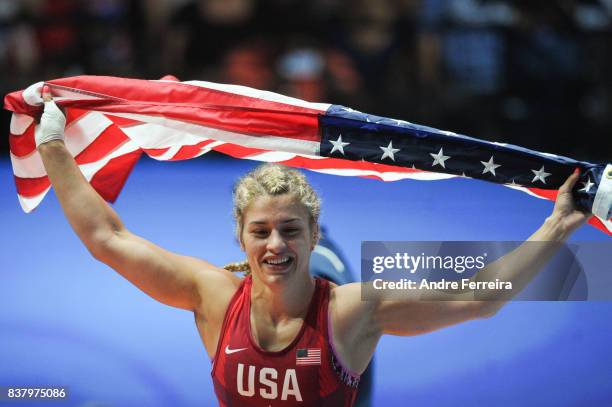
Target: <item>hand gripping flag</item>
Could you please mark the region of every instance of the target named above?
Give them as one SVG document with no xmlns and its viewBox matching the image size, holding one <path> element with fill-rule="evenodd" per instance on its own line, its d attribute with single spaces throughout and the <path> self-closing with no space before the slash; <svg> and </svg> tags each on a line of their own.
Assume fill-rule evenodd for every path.
<svg viewBox="0 0 612 407">
<path fill-rule="evenodd" d="M 86 178 L 107 201 L 115 201 L 135 163 L 143 152 L 156 160 L 183 160 L 197 157 L 212 150 L 238 158 L 280 163 L 330 174 L 376 178 L 386 181 L 405 179 L 432 180 L 459 177 L 475 178 L 497 183 L 546 199 L 554 200 L 560 186 L 577 166 L 582 176 L 573 191 L 578 206 L 595 214 L 590 223 L 612 236 L 612 165 L 588 163 L 550 154 L 537 152 L 513 145 L 488 142 L 403 121 L 362 113 L 343 106 L 308 102 L 274 93 L 240 86 L 196 81 L 180 82 L 170 77 L 159 80 L 143 80 L 94 76 L 78 76 L 45 82 L 50 88 L 56 102 L 67 111 L 66 144 Z M 22 91 L 10 93 L 5 98 L 5 108 L 13 112 L 10 130 L 11 157 L 19 200 L 24 211 L 29 212 L 39 204 L 51 186 L 35 146 L 34 138 L 35 118 L 42 109 L 41 90 L 43 83 L 39 82 Z"/>
</svg>

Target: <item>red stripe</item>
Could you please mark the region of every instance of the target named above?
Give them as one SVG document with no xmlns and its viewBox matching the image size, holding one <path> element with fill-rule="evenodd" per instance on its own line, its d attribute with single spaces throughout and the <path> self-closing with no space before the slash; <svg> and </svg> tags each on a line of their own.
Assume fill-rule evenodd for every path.
<svg viewBox="0 0 612 407">
<path fill-rule="evenodd" d="M 14 176 L 16 187 L 18 194 L 24 197 L 33 197 L 38 195 L 50 187 L 50 182 L 47 176 L 36 178 L 23 178 L 16 176 Z"/>
<path fill-rule="evenodd" d="M 106 201 L 114 202 L 124 185 L 134 166 L 142 153 L 140 150 L 139 150 L 111 159 L 106 165 L 95 174 L 91 180 L 91 184 Z"/>
<path fill-rule="evenodd" d="M 601 220 L 600 221 L 597 217 L 593 216 L 589 219 L 588 223 L 604 232 L 609 235 L 612 236 L 612 231 L 608 230 Z"/>
<path fill-rule="evenodd" d="M 35 129 L 35 123 L 30 124 L 24 133 L 20 135 L 9 134 L 9 142 L 10 150 L 15 156 L 19 157 L 23 157 L 28 155 L 32 153 L 36 148 L 34 135 Z"/>
<path fill-rule="evenodd" d="M 316 114 L 322 112 L 319 110 L 296 106 L 278 102 L 270 101 L 219 90 L 177 82 L 155 82 L 144 80 L 124 78 L 99 76 L 78 76 L 74 77 L 58 79 L 45 82 L 53 88 L 53 84 L 115 99 L 121 99 L 132 102 L 145 102 L 186 106 L 193 106 L 214 105 L 218 107 L 229 106 L 270 110 L 291 111 L 297 113 L 303 113 Z"/>
<path fill-rule="evenodd" d="M 317 116 L 323 111 L 277 102 L 264 100 L 248 96 L 176 82 L 154 82 L 134 79 L 94 76 L 79 76 L 48 81 L 49 86 L 58 85 L 78 93 L 94 94 L 102 99 L 96 100 L 82 100 L 57 102 L 66 107 L 77 105 L 81 108 L 98 111 L 160 115 L 180 120 L 184 120 L 213 127 L 244 133 L 274 135 L 306 140 L 319 140 Z M 40 107 L 23 106 L 20 91 L 6 95 L 5 102 L 7 109 L 20 112 L 40 111 Z"/>
<path fill-rule="evenodd" d="M 144 122 L 133 119 L 118 116 L 107 114 L 103 115 L 120 127 L 126 127 L 130 126 L 144 124 L 142 123 Z"/>
<path fill-rule="evenodd" d="M 245 158 L 250 157 L 257 154 L 269 152 L 269 150 L 258 149 L 254 148 L 245 147 L 230 143 L 226 143 L 215 147 L 212 149 L 235 158 Z"/>
<path fill-rule="evenodd" d="M 102 105 L 98 103 L 90 106 L 91 110 L 100 110 L 108 112 L 128 113 L 152 116 L 161 116 L 171 119 L 183 121 L 218 129 L 252 135 L 252 136 L 263 135 L 275 136 L 310 141 L 320 141 L 318 125 L 318 113 L 308 113 L 266 110 L 262 109 L 247 109 L 233 106 L 213 105 L 203 105 L 197 106 L 182 104 L 173 105 L 156 103 L 129 102 L 124 104 L 118 103 Z M 86 105 L 87 101 L 79 101 L 79 105 Z"/>
<path fill-rule="evenodd" d="M 300 156 L 296 156 L 290 159 L 282 161 L 283 164 L 291 166 L 316 170 L 329 169 L 350 169 L 366 171 L 389 172 L 416 173 L 425 172 L 421 170 L 397 166 L 361 161 L 352 161 L 344 159 L 330 158 L 319 159 Z M 226 154 L 235 158 L 248 158 L 258 154 L 269 152 L 269 150 L 259 149 L 241 146 L 229 143 L 214 147 L 213 150 Z"/>
<path fill-rule="evenodd" d="M 16 157 L 23 157 L 29 155 L 36 149 L 34 133 L 36 123 L 32 122 L 23 134 L 19 135 L 9 134 L 9 140 L 10 150 Z M 66 110 L 66 117 L 67 115 L 66 123 L 67 125 L 77 120 L 87 113 L 87 110 L 72 108 Z"/>
<path fill-rule="evenodd" d="M 549 190 L 537 188 L 526 188 L 530 191 L 540 197 L 550 200 L 555 201 L 558 194 L 558 190 Z"/>
<path fill-rule="evenodd" d="M 114 124 L 108 127 L 91 143 L 75 157 L 78 164 L 86 164 L 95 162 L 103 158 L 116 149 L 121 145 L 130 139 Z"/>
<path fill-rule="evenodd" d="M 162 155 L 166 153 L 170 148 L 171 147 L 166 147 L 168 148 L 147 149 L 142 149 L 142 151 L 153 157 L 161 156 Z"/>
<path fill-rule="evenodd" d="M 214 140 L 206 140 L 201 142 L 200 142 L 195 145 L 190 145 L 181 147 L 177 153 L 171 158 L 171 161 L 183 160 L 190 159 L 194 157 L 200 153 L 205 146 L 216 141 Z"/>
<path fill-rule="evenodd" d="M 342 159 L 331 158 L 319 159 L 312 159 L 307 157 L 297 156 L 283 162 L 288 165 L 298 167 L 305 167 L 311 169 L 349 169 L 365 171 L 388 172 L 416 173 L 425 171 L 404 167 L 361 161 L 353 161 Z"/>
<path fill-rule="evenodd" d="M 41 111 L 41 106 L 32 106 L 27 104 L 22 97 L 23 91 L 21 90 L 7 94 L 4 99 L 4 109 L 14 112 L 27 114 L 33 117 L 35 117 L 37 113 Z"/>
<path fill-rule="evenodd" d="M 89 112 L 89 110 L 82 109 L 78 108 L 67 108 L 66 110 L 65 108 L 66 121 L 66 125 L 68 125 L 76 121 Z"/>
</svg>

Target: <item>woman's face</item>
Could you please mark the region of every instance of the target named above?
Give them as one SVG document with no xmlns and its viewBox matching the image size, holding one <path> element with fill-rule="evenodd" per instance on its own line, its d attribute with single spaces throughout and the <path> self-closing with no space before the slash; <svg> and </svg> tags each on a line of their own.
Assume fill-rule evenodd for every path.
<svg viewBox="0 0 612 407">
<path fill-rule="evenodd" d="M 241 238 L 241 244 L 246 253 L 253 276 L 268 284 L 283 283 L 303 273 L 308 273 L 308 266 L 311 252 L 315 244 L 314 235 L 309 221 L 310 217 L 307 209 L 290 195 L 286 194 L 277 196 L 262 196 L 253 201 L 245 211 L 243 215 L 243 226 Z"/>
</svg>

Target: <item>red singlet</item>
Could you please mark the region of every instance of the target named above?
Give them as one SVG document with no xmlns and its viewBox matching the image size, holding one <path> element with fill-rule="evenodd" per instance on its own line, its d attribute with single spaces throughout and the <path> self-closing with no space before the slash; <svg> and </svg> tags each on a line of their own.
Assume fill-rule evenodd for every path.
<svg viewBox="0 0 612 407">
<path fill-rule="evenodd" d="M 284 350 L 273 352 L 265 351 L 254 341 L 251 331 L 250 314 L 252 277 L 248 276 L 243 281 L 231 301 L 226 312 L 211 372 L 215 389 L 221 407 L 250 406 L 254 407 L 299 406 L 322 406 L 347 407 L 354 405 L 360 376 L 343 367 L 335 353 L 329 332 L 328 309 L 330 286 L 327 280 L 316 278 L 316 287 L 305 319 L 301 329 L 295 339 Z"/>
</svg>

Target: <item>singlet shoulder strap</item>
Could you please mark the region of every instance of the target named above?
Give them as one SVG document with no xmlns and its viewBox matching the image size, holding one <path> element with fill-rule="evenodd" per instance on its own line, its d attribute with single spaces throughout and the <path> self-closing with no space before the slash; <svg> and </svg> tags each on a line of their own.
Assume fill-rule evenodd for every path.
<svg viewBox="0 0 612 407">
<path fill-rule="evenodd" d="M 250 293 L 251 276 L 249 275 L 242 280 L 236 291 L 233 295 L 226 309 L 217 344 L 216 350 L 212 360 L 214 367 L 214 362 L 217 358 L 219 354 L 220 348 L 227 330 L 227 326 L 229 323 L 230 316 L 235 307 L 237 302 L 243 295 L 245 293 L 245 289 Z"/>
<path fill-rule="evenodd" d="M 324 334 L 325 339 L 328 340 L 328 308 L 330 293 L 330 285 L 328 280 L 322 278 L 316 277 L 316 290 L 314 294 L 316 297 L 313 302 L 316 306 L 316 309 L 312 316 L 316 319 L 312 322 L 316 324 Z"/>
<path fill-rule="evenodd" d="M 322 329 L 325 333 L 324 335 L 331 351 L 332 357 L 331 361 L 333 370 L 335 371 L 341 381 L 348 386 L 355 388 L 358 386 L 360 379 L 360 374 L 351 370 L 342 360 L 339 356 L 333 340 L 333 330 L 329 307 L 329 303 L 331 288 L 329 281 L 324 280 L 326 284 L 325 295 L 320 309 L 321 315 L 321 325 Z"/>
</svg>

